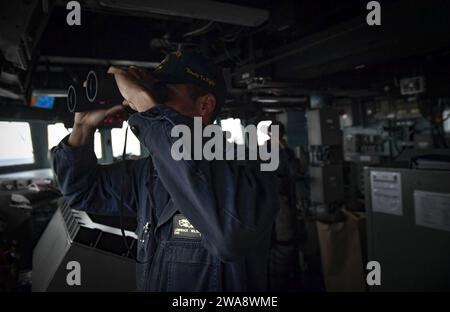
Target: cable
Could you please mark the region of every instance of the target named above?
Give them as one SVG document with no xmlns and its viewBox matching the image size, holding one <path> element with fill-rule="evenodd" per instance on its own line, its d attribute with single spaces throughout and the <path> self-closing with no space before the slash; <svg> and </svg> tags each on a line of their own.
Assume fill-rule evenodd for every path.
<svg viewBox="0 0 450 312">
<path fill-rule="evenodd" d="M 244 27 L 237 27 L 237 30 L 233 32 L 227 33 L 226 32 L 219 23 L 218 25 L 217 23 L 217 27 L 222 33 L 226 34 L 223 37 L 219 38 L 219 41 L 226 42 L 232 42 L 236 40 L 239 36 L 239 35 L 244 29 Z"/>
<path fill-rule="evenodd" d="M 142 264 L 146 264 L 151 260 L 143 261 L 139 261 L 136 255 L 133 254 L 132 250 L 131 245 L 128 244 L 127 237 L 125 233 L 123 221 L 124 217 L 124 210 L 125 206 L 124 203 L 124 199 L 128 194 L 129 187 L 130 183 L 123 183 L 120 198 L 120 228 L 124 244 L 127 250 L 126 255 L 130 255 L 137 263 Z M 127 143 L 128 129 L 128 125 L 125 131 L 124 145 L 122 156 L 122 160 L 125 167 L 125 173 L 124 182 L 130 179 L 131 174 L 129 171 L 129 167 L 126 161 L 126 151 Z M 139 241 L 139 236 L 138 239 Z"/>
<path fill-rule="evenodd" d="M 219 41 L 230 43 L 236 41 L 238 38 L 243 29 L 244 28 L 241 28 L 233 34 L 231 35 L 225 35 L 224 37 L 220 38 L 219 37 Z"/>
<path fill-rule="evenodd" d="M 197 36 L 203 34 L 208 31 L 210 27 L 214 24 L 214 21 L 210 21 L 205 25 L 200 28 L 190 32 L 184 34 L 183 37 L 184 38 L 192 36 Z"/>
<path fill-rule="evenodd" d="M 123 222 L 124 212 L 124 198 L 128 194 L 124 194 L 128 189 L 127 185 L 122 185 L 122 187 L 120 199 L 120 226 L 121 232 L 125 247 L 127 248 L 127 255 L 130 254 L 133 258 L 137 258 L 132 254 L 131 246 L 128 245 L 127 237 L 125 233 Z M 130 175 L 128 166 L 126 162 L 126 148 L 127 144 L 128 126 L 125 131 L 124 148 L 123 146 L 122 160 L 125 167 L 125 176 L 123 181 L 125 181 L 125 179 L 129 178 Z"/>
<path fill-rule="evenodd" d="M 224 46 L 224 50 L 227 57 L 234 63 L 239 66 L 240 65 L 242 64 L 242 60 L 238 57 L 234 58 L 234 56 L 230 54 L 226 46 Z"/>
</svg>

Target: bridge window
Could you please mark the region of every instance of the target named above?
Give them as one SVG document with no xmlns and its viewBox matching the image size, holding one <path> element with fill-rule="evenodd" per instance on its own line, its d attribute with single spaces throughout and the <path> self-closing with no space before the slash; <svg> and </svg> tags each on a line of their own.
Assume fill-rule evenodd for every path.
<svg viewBox="0 0 450 312">
<path fill-rule="evenodd" d="M 47 125 L 48 135 L 48 150 L 60 143 L 60 141 L 70 133 L 72 129 L 66 129 L 63 123 L 58 123 L 54 124 Z M 98 159 L 102 159 L 101 136 L 99 131 L 97 130 L 94 135 L 94 150 L 96 155 Z"/>
<path fill-rule="evenodd" d="M 8 166 L 30 164 L 34 164 L 34 155 L 30 127 L 27 122 L 12 122 L 0 121 L 0 166 Z"/>
<path fill-rule="evenodd" d="M 112 144 L 113 156 L 116 157 L 122 156 L 123 152 L 124 143 L 125 137 L 125 130 L 128 125 L 125 120 L 121 129 L 115 128 L 111 130 L 111 136 Z M 141 148 L 139 140 L 136 137 L 131 130 L 128 130 L 127 144 L 126 151 L 128 155 L 141 156 Z"/>
</svg>

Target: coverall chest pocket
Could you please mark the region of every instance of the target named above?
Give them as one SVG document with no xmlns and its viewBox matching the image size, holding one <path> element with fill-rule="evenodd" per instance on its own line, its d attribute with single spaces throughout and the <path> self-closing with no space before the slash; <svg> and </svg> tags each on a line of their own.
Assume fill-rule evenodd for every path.
<svg viewBox="0 0 450 312">
<path fill-rule="evenodd" d="M 202 247 L 200 241 L 191 242 L 189 241 L 172 241 L 168 243 L 169 255 L 167 278 L 167 291 L 221 291 L 220 266 L 218 259 L 212 257 L 206 249 Z"/>
</svg>

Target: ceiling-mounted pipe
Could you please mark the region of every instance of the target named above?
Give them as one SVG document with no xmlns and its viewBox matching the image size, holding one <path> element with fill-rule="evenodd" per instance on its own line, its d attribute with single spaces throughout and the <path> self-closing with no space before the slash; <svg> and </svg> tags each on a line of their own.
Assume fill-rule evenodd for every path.
<svg viewBox="0 0 450 312">
<path fill-rule="evenodd" d="M 214 1 L 204 0 L 178 1 L 180 0 L 100 0 L 100 5 L 107 8 L 112 9 L 130 11 L 137 11 L 141 13 L 148 13 L 186 17 L 225 23 L 243 26 L 253 27 L 258 26 L 265 22 L 268 18 L 269 14 L 267 10 L 253 8 L 232 4 Z"/>
</svg>

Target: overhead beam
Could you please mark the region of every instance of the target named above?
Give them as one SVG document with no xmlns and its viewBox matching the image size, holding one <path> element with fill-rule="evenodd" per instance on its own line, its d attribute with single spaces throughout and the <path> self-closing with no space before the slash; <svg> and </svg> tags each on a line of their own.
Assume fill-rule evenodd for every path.
<svg viewBox="0 0 450 312">
<path fill-rule="evenodd" d="M 126 60 L 99 59 L 95 58 L 74 57 L 52 56 L 41 56 L 39 60 L 42 63 L 46 64 L 83 65 L 88 65 L 111 66 L 111 65 L 118 66 L 129 66 L 133 65 L 147 68 L 152 69 L 156 68 L 159 62 L 149 62 Z"/>
<path fill-rule="evenodd" d="M 99 0 L 100 6 L 111 9 L 131 11 L 174 16 L 193 18 L 198 19 L 251 27 L 259 26 L 267 20 L 269 16 L 268 11 L 264 10 L 215 1 L 203 0 L 180 1 L 178 0 Z"/>
</svg>

